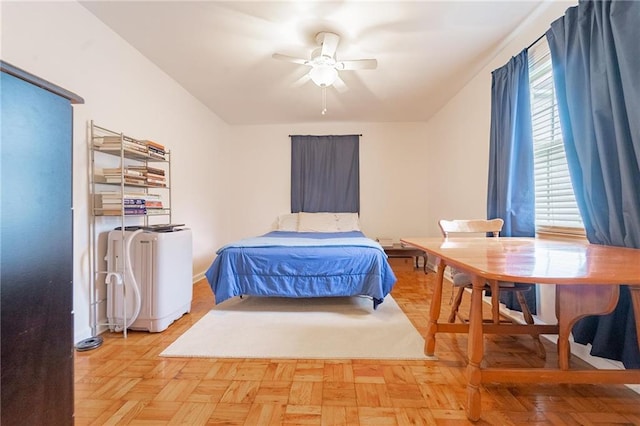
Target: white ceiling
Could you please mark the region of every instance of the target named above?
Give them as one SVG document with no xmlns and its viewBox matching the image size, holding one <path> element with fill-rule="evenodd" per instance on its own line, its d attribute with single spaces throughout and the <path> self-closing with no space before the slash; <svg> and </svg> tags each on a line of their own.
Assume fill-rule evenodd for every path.
<svg viewBox="0 0 640 426">
<path fill-rule="evenodd" d="M 469 81 L 491 58 L 516 29 L 544 1 L 369 1 L 337 1 L 86 1 L 83 5 L 229 124 L 254 124 L 332 121 L 404 122 L 426 120 Z M 375 58 L 379 62 L 376 70 L 341 71 L 340 76 L 349 89 L 341 93 L 332 87 L 327 90 L 327 115 L 321 115 L 321 89 L 309 81 L 297 88 L 293 84 L 310 69 L 306 66 L 272 59 L 273 52 L 307 59 L 315 46 L 315 34 L 321 31 L 332 31 L 342 36 L 335 55 L 338 60 Z"/>
</svg>

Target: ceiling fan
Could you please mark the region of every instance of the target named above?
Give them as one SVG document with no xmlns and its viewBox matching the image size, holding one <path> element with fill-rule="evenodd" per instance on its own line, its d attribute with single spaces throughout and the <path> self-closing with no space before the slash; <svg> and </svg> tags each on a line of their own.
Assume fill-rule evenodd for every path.
<svg viewBox="0 0 640 426">
<path fill-rule="evenodd" d="M 322 113 L 326 114 L 326 96 L 325 91 L 326 87 L 333 86 L 340 91 L 345 90 L 346 86 L 344 82 L 338 75 L 338 71 L 348 70 L 373 69 L 377 67 L 377 59 L 362 59 L 337 61 L 335 55 L 340 39 L 339 35 L 329 32 L 321 32 L 316 35 L 315 40 L 320 46 L 312 51 L 309 59 L 298 58 L 276 53 L 271 56 L 275 59 L 282 60 L 311 67 L 311 70 L 300 80 L 298 84 L 302 84 L 310 79 L 317 85 L 323 89 L 323 109 Z"/>
</svg>

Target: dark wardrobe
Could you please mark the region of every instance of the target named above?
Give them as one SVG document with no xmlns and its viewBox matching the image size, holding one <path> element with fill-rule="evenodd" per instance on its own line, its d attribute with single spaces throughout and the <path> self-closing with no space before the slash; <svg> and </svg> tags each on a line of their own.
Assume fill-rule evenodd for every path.
<svg viewBox="0 0 640 426">
<path fill-rule="evenodd" d="M 0 213 L 1 223 L 0 245 L 1 353 L 1 400 L 0 423 L 4 425 L 73 425 L 73 294 L 72 129 L 72 103 L 82 103 L 82 98 L 1 61 L 0 141 L 1 165 Z"/>
</svg>

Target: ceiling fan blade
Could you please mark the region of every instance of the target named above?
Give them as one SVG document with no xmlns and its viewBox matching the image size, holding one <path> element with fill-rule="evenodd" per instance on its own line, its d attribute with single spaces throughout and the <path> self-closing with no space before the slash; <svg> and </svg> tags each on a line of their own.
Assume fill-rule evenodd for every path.
<svg viewBox="0 0 640 426">
<path fill-rule="evenodd" d="M 310 76 L 308 72 L 291 84 L 291 87 L 294 88 L 298 88 L 302 86 L 310 80 Z"/>
<path fill-rule="evenodd" d="M 336 68 L 340 70 L 350 70 L 369 69 L 373 69 L 377 68 L 377 59 L 362 59 L 360 60 L 351 60 L 341 61 L 336 63 Z"/>
<path fill-rule="evenodd" d="M 340 38 L 337 34 L 327 32 L 318 33 L 317 40 L 322 46 L 321 55 L 333 58 L 335 54 Z"/>
<path fill-rule="evenodd" d="M 290 56 L 277 53 L 272 54 L 272 58 L 279 60 L 281 60 L 298 64 L 307 65 L 308 65 L 308 60 L 300 58 L 292 57 Z"/>
<path fill-rule="evenodd" d="M 338 75 L 333 83 L 333 85 L 338 92 L 341 93 L 342 93 L 348 90 L 348 88 L 344 81 L 343 81 Z"/>
</svg>

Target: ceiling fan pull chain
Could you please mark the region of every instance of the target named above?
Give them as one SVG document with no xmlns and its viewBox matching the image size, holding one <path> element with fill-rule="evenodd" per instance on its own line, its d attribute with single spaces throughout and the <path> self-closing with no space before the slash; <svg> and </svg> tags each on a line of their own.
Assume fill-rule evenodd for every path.
<svg viewBox="0 0 640 426">
<path fill-rule="evenodd" d="M 321 88 L 322 94 L 322 115 L 325 115 L 327 111 L 326 104 L 326 86 L 324 86 Z"/>
</svg>

